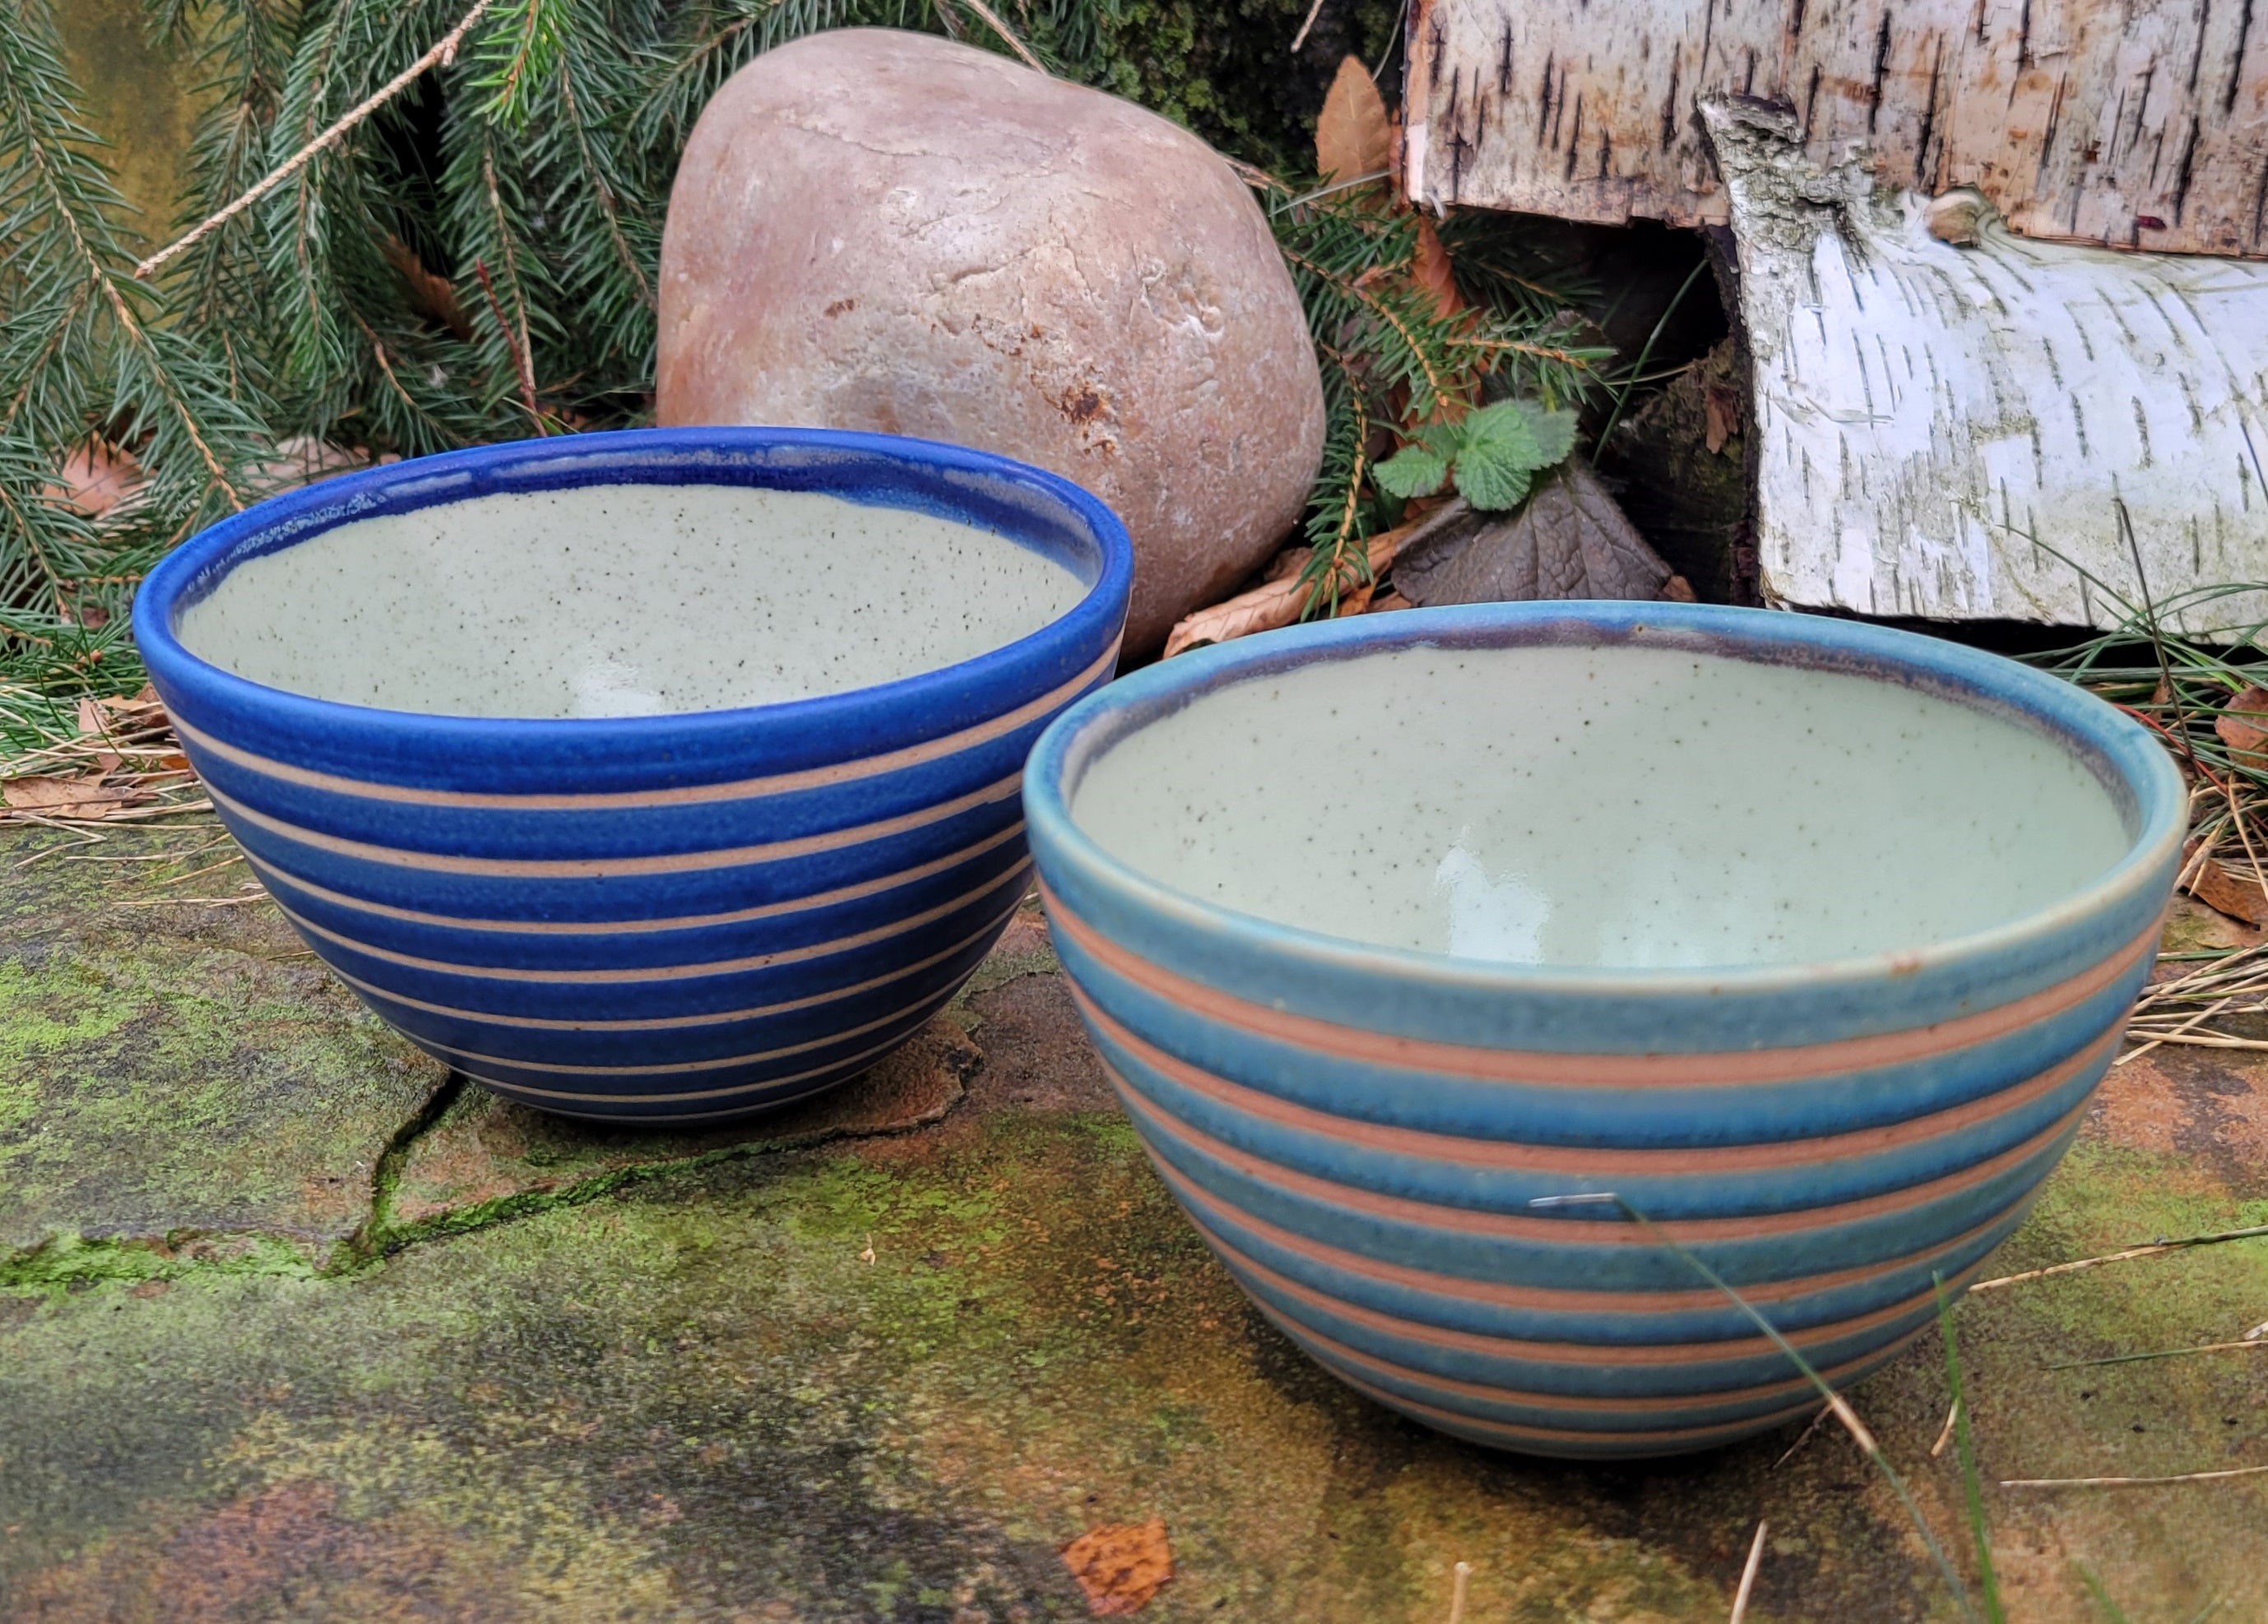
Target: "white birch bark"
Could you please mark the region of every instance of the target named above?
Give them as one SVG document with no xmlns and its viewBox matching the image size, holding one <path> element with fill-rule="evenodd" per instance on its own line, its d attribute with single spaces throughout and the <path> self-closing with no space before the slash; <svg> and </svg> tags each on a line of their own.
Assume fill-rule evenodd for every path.
<svg viewBox="0 0 2268 1624">
<path fill-rule="evenodd" d="M 2026 236 L 2172 252 L 2268 255 L 2268 0 L 1415 0 L 1409 41 L 1409 190 L 1423 199 L 1616 223 L 1636 214 L 1684 224 L 1723 224 L 1727 203 L 1695 110 L 1704 97 L 1742 95 L 1780 102 L 1793 111 L 1807 152 L 1829 167 L 1866 147 L 1884 181 L 1928 192 L 1974 185 Z"/>
<path fill-rule="evenodd" d="M 1757 434 L 1756 542 L 1764 590 L 1772 602 L 1886 616 L 2014 619 L 2111 627 L 2149 597 L 2172 624 L 2194 633 L 2268 619 L 2268 588 L 2204 601 L 2198 588 L 2268 579 L 2268 263 L 2132 253 L 2025 240 L 1986 214 L 1970 247 L 1932 236 L 1919 195 L 1880 189 L 1863 165 L 1822 168 L 1806 155 L 1797 114 L 1745 101 L 1704 105 L 1736 237 Z"/>
</svg>

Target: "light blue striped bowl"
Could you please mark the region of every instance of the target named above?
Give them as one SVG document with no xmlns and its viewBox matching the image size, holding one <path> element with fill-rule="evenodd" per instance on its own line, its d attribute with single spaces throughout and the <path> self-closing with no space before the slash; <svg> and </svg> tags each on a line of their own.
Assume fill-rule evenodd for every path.
<svg viewBox="0 0 2268 1624">
<path fill-rule="evenodd" d="M 1384 1404 L 1458 1436 L 1531 1453 L 1576 1458 L 1645 1457 L 1705 1449 L 1773 1426 L 1817 1405 L 1815 1391 L 1737 1306 L 1617 1205 L 1549 1205 L 1565 1193 L 1612 1192 L 1721 1275 L 1837 1385 L 1873 1371 L 1933 1318 L 1935 1279 L 1958 1290 L 2012 1229 L 2074 1136 L 2151 963 L 2183 834 L 2184 794 L 2166 755 L 2139 726 L 2079 690 L 1995 656 L 1853 622 L 1700 606 L 1557 602 L 1404 611 L 1256 637 L 1140 671 L 1073 707 L 1042 736 L 1026 771 L 1026 815 L 1056 941 L 1098 1051 L 1158 1170 L 1209 1244 L 1270 1320 L 1339 1378 Z M 1174 890 L 1107 853 L 1068 813 L 1082 775 L 1117 742 L 1211 690 L 1311 662 L 1343 661 L 1419 645 L 1491 647 L 1534 643 L 1697 650 L 1914 685 L 2015 720 L 2066 747 L 2109 789 L 2131 844 L 2098 882 L 2016 923 L 1904 952 L 1815 964 L 1705 971 L 1596 970 L 1496 963 L 1361 944 L 1264 921 Z"/>
<path fill-rule="evenodd" d="M 585 435 L 484 447 L 377 469 L 278 497 L 193 537 L 153 570 L 135 602 L 135 633 L 154 683 L 225 824 L 307 944 L 379 1015 L 422 1047 L 500 1093 L 552 1111 L 625 1123 L 683 1122 L 740 1115 L 812 1095 L 874 1064 L 946 1002 L 988 950 L 1029 882 L 1017 788 L 1031 742 L 1058 712 L 1112 676 L 1132 571 L 1125 530 L 1106 508 L 1067 481 L 990 454 L 890 437 L 799 430 L 683 429 Z M 192 654 L 175 636 L 176 617 L 241 563 L 357 520 L 507 492 L 632 484 L 744 486 L 816 492 L 932 513 L 990 529 L 1066 566 L 1087 589 L 1072 609 L 1041 630 L 974 659 L 878 686 L 767 706 L 618 719 L 521 720 L 423 714 L 328 702 L 249 682 Z"/>
</svg>

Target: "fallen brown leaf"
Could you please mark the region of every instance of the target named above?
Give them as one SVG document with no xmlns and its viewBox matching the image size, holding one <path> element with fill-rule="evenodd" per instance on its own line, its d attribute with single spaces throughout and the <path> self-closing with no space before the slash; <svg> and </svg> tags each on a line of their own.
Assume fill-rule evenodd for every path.
<svg viewBox="0 0 2268 1624">
<path fill-rule="evenodd" d="M 1154 1517 L 1144 1524 L 1108 1525 L 1093 1529 L 1061 1548 L 1062 1558 L 1084 1592 L 1094 1617 L 1128 1615 L 1143 1608 L 1173 1576 L 1172 1558 L 1164 1520 Z"/>
<path fill-rule="evenodd" d="M 2250 719 L 2257 717 L 2268 720 L 2268 690 L 2250 685 L 2229 701 L 2215 724 L 2215 731 L 2238 764 L 2257 771 L 2268 771 L 2268 727 Z"/>
<path fill-rule="evenodd" d="M 85 820 L 101 819 L 140 797 L 129 791 L 102 786 L 97 779 L 36 776 L 10 779 L 0 785 L 0 802 L 9 809 L 55 817 Z"/>
<path fill-rule="evenodd" d="M 1200 644 L 1219 643 L 1292 624 L 1308 601 L 1311 582 L 1295 572 L 1201 610 L 1175 624 L 1170 632 L 1162 657 L 1168 658 Z M 1392 564 L 1399 548 L 1416 526 L 1410 524 L 1370 537 L 1366 546 L 1372 583 Z M 1361 612 L 1347 607 L 1363 583 L 1347 579 L 1341 586 L 1341 614 Z"/>
<path fill-rule="evenodd" d="M 1383 100 L 1367 70 L 1358 57 L 1349 55 L 1343 59 L 1318 119 L 1315 141 L 1318 173 L 1326 181 L 1349 181 L 1390 169 L 1393 162 L 1393 133 Z"/>
<path fill-rule="evenodd" d="M 2239 879 L 2216 860 L 2206 859 L 2186 888 L 2198 900 L 2228 917 L 2258 926 L 2268 926 L 2268 893 L 2257 881 Z"/>
<path fill-rule="evenodd" d="M 1448 255 L 1431 220 L 1421 215 L 1418 223 L 1416 252 L 1410 271 L 1411 282 L 1433 294 L 1439 314 L 1446 319 L 1466 307 L 1456 284 Z"/>
<path fill-rule="evenodd" d="M 462 313 L 451 281 L 428 270 L 414 250 L 389 233 L 380 245 L 383 256 L 402 277 L 416 306 L 447 327 L 460 340 L 469 341 L 473 336 L 470 324 Z"/>
<path fill-rule="evenodd" d="M 77 448 L 66 458 L 60 471 L 62 483 L 53 492 L 90 517 L 99 517 L 133 492 L 142 481 L 141 467 L 131 454 L 97 439 Z"/>
<path fill-rule="evenodd" d="M 1591 598 L 1652 601 L 1668 596 L 1675 574 L 1630 523 L 1585 461 L 1577 456 L 1539 480 L 1524 506 L 1509 514 L 1476 513 L 1460 499 L 1438 510 L 1404 545 L 1395 570 L 1400 593 L 1419 605 Z"/>
</svg>

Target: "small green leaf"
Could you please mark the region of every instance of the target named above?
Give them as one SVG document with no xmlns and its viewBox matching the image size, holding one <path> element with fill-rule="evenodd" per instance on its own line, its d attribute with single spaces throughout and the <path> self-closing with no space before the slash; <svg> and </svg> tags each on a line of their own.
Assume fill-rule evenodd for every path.
<svg viewBox="0 0 2268 1624">
<path fill-rule="evenodd" d="M 1439 454 L 1446 460 L 1454 459 L 1464 442 L 1464 432 L 1461 425 L 1443 423 L 1420 424 L 1410 432 L 1410 440 Z"/>
<path fill-rule="evenodd" d="M 1441 488 L 1448 475 L 1448 460 L 1438 452 L 1413 443 L 1374 468 L 1376 483 L 1390 494 L 1405 498 L 1432 495 Z"/>
<path fill-rule="evenodd" d="M 1531 482 L 1532 467 L 1517 454 L 1490 439 L 1469 443 L 1454 463 L 1456 489 L 1473 507 L 1484 511 L 1502 511 L 1516 506 L 1527 496 Z"/>
<path fill-rule="evenodd" d="M 1470 411 L 1462 424 L 1467 449 L 1484 451 L 1493 459 L 1530 468 L 1542 466 L 1540 448 L 1535 445 L 1532 424 L 1519 402 L 1503 401 Z"/>
<path fill-rule="evenodd" d="M 1577 415 L 1568 411 L 1547 410 L 1533 402 L 1522 400 L 1517 403 L 1527 419 L 1541 460 L 1536 465 L 1540 469 L 1556 466 L 1572 452 L 1577 427 Z"/>
</svg>

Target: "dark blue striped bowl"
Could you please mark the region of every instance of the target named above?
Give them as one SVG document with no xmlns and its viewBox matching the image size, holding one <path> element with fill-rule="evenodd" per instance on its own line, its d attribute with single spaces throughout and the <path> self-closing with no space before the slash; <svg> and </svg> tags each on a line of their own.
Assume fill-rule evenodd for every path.
<svg viewBox="0 0 2268 1624">
<path fill-rule="evenodd" d="M 1112 676 L 1132 571 L 1125 530 L 1104 506 L 1065 480 L 992 455 L 910 439 L 803 430 L 688 429 L 585 435 L 490 447 L 387 466 L 280 496 L 200 534 L 167 557 L 145 581 L 133 611 L 136 640 L 191 760 L 257 875 L 316 954 L 386 1020 L 426 1050 L 499 1092 L 551 1111 L 626 1123 L 685 1122 L 770 1108 L 823 1089 L 873 1065 L 946 1002 L 982 958 L 1027 890 L 1029 866 L 1017 794 L 1026 752 L 1051 718 Z M 415 713 L 327 702 L 248 682 L 194 655 L 174 637 L 175 618 L 240 563 L 356 520 L 504 492 L 638 483 L 768 487 L 921 510 L 994 531 L 1068 566 L 1089 590 L 1057 621 L 980 657 L 880 686 L 760 707 L 616 719 L 514 720 Z"/>
<path fill-rule="evenodd" d="M 1734 1286 L 1836 1384 L 1880 1367 L 1934 1317 L 1933 1281 L 1961 1288 L 2014 1227 L 2074 1136 L 2152 960 L 2183 838 L 2185 797 L 2165 753 L 2132 721 L 2077 690 L 1994 656 L 1878 627 L 1793 615 L 1667 604 L 1550 603 L 1421 610 L 1329 623 L 1201 651 L 1136 674 L 1072 708 L 1043 734 L 1026 771 L 1026 817 L 1055 936 L 1096 1046 L 1158 1170 L 1215 1252 L 1271 1320 L 1335 1375 L 1378 1400 L 1453 1435 L 1537 1455 L 1633 1458 L 1701 1450 L 1773 1426 L 1818 1403 L 1801 1372 L 1692 1266 L 1697 1257 Z M 2044 912 L 1980 934 L 1866 959 L 1712 971 L 1595 970 L 1503 964 L 1365 945 L 1266 922 L 1176 892 L 1108 855 L 1068 815 L 1082 774 L 1115 743 L 1210 690 L 1312 661 L 1344 661 L 1418 645 L 1500 646 L 1539 642 L 1695 649 L 1914 684 L 2015 720 L 2069 749 L 2111 793 L 2131 844 L 2109 874 Z M 1559 1205 L 1550 1198 L 1610 1192 L 1689 1251 L 1668 1247 L 1616 1203 Z"/>
</svg>

